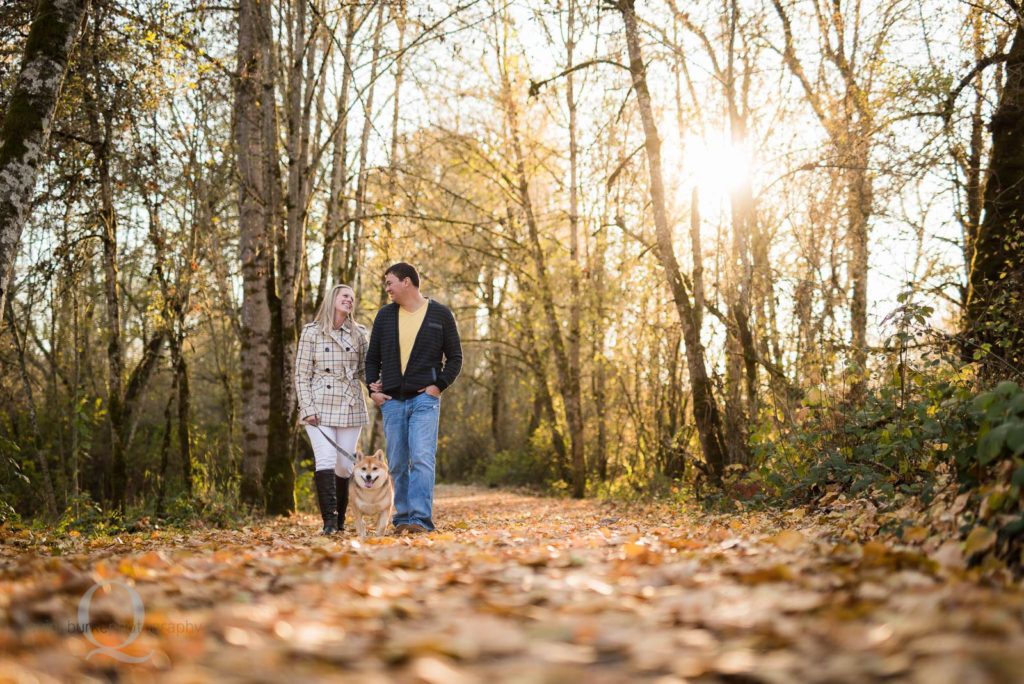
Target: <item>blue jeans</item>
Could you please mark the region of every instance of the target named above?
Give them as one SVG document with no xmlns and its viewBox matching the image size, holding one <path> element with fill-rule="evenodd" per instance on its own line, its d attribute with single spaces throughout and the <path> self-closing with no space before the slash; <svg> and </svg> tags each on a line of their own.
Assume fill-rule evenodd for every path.
<svg viewBox="0 0 1024 684">
<path fill-rule="evenodd" d="M 393 525 L 418 524 L 429 530 L 433 531 L 432 510 L 436 453 L 440 407 L 440 400 L 424 392 L 410 400 L 390 399 L 381 405 L 388 463 L 395 489 L 395 510 Z"/>
</svg>

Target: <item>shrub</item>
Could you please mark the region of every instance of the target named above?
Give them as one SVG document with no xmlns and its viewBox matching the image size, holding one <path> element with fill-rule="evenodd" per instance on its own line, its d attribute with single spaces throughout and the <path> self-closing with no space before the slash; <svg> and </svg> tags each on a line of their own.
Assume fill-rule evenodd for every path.
<svg viewBox="0 0 1024 684">
<path fill-rule="evenodd" d="M 965 488 L 977 488 L 981 501 L 978 511 L 978 524 L 997 533 L 996 553 L 1016 564 L 1024 566 L 1024 500 L 1021 495 L 1024 487 L 1024 391 L 1015 382 L 1006 381 L 999 384 L 992 390 L 978 394 L 970 404 L 970 416 L 977 424 L 975 448 L 959 450 L 956 461 L 959 478 Z"/>
<path fill-rule="evenodd" d="M 531 450 L 505 450 L 496 452 L 487 459 L 483 475 L 483 482 L 490 486 L 504 485 L 523 486 L 543 488 L 550 486 L 553 476 L 552 460 L 549 455 L 546 459 L 541 454 Z"/>
</svg>

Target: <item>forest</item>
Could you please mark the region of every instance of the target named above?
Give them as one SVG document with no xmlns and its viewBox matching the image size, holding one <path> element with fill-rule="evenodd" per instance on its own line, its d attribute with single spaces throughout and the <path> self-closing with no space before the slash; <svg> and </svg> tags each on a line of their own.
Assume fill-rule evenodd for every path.
<svg viewBox="0 0 1024 684">
<path fill-rule="evenodd" d="M 293 375 L 297 336 L 333 283 L 353 284 L 364 325 L 386 301 L 380 274 L 394 260 L 418 264 L 426 293 L 455 310 L 467 353 L 463 379 L 445 404 L 438 479 L 529 486 L 574 496 L 670 496 L 728 501 L 809 501 L 828 489 L 929 498 L 942 487 L 967 488 L 1002 503 L 991 512 L 1008 544 L 1020 533 L 1022 417 L 1019 233 L 1024 37 L 1017 3 L 725 1 L 696 4 L 469 2 L 459 5 L 278 0 L 224 7 L 201 2 L 55 1 L 10 3 L 3 15 L 0 265 L 3 271 L 1 516 L 9 521 L 126 513 L 166 517 L 249 510 L 288 515 L 301 500 L 310 449 L 297 428 Z M 376 415 L 362 442 L 372 450 L 382 439 Z"/>
<path fill-rule="evenodd" d="M 112 539 L 146 539 L 198 527 L 212 534 L 267 528 L 292 541 L 313 536 L 313 454 L 300 423 L 294 379 L 299 335 L 337 283 L 355 289 L 354 320 L 369 329 L 386 295 L 384 269 L 401 260 L 419 268 L 423 293 L 455 312 L 465 356 L 460 380 L 443 394 L 435 476 L 461 519 L 440 532 L 458 537 L 481 513 L 456 495 L 528 512 L 530 496 L 556 521 L 560 507 L 603 528 L 638 511 L 664 510 L 718 543 L 743 529 L 763 531 L 777 553 L 799 552 L 816 533 L 771 527 L 829 515 L 846 525 L 823 536 L 857 546 L 856 562 L 895 571 L 953 571 L 964 581 L 1019 587 L 1024 559 L 1024 8 L 1018 0 L 437 0 L 5 0 L 0 24 L 0 535 L 35 558 Z M 676 552 L 700 554 L 694 536 L 658 547 L 626 535 L 623 561 L 655 566 Z M 406 645 L 397 661 L 414 663 L 414 681 L 449 681 L 420 660 L 449 667 L 467 656 Z M 359 450 L 372 453 L 385 443 L 380 413 L 368 399 L 370 423 L 360 436 Z M 166 567 L 165 548 L 117 570 L 137 580 Z M 696 673 L 730 680 L 728 667 L 712 660 Z M 751 584 L 791 581 L 762 568 Z M 647 672 L 689 672 L 676 661 Z M 1024 638 L 1019 601 L 1012 634 Z"/>
</svg>

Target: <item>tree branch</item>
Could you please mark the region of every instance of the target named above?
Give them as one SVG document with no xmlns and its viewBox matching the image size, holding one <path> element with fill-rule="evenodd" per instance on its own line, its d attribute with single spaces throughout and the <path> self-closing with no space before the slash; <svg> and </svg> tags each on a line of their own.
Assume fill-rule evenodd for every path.
<svg viewBox="0 0 1024 684">
<path fill-rule="evenodd" d="M 979 60 L 975 65 L 961 80 L 956 87 L 952 90 L 947 98 L 945 105 L 942 111 L 942 117 L 948 120 L 952 115 L 952 112 L 955 101 L 963 90 L 975 76 L 989 66 L 1007 61 L 1009 57 L 1009 53 L 1000 53 Z"/>
<path fill-rule="evenodd" d="M 545 85 L 553 81 L 582 69 L 601 64 L 605 64 L 615 66 L 624 69 L 628 71 L 628 67 L 620 63 L 613 60 L 602 58 L 597 58 L 576 65 L 542 81 L 530 81 L 530 85 L 528 97 L 535 97 Z"/>
</svg>

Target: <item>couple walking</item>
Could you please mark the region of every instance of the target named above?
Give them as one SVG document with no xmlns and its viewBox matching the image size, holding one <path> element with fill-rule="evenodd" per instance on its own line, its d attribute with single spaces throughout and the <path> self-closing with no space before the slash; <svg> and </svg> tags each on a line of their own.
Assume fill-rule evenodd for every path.
<svg viewBox="0 0 1024 684">
<path fill-rule="evenodd" d="M 297 350 L 295 376 L 299 415 L 311 440 L 315 461 L 315 484 L 325 535 L 343 530 L 351 467 L 334 444 L 354 455 L 362 427 L 369 422 L 361 385 L 365 381 L 371 400 L 381 410 L 388 463 L 395 490 L 394 526 L 397 533 L 433 531 L 432 510 L 436 452 L 441 393 L 454 382 L 462 367 L 462 350 L 455 319 L 449 308 L 421 294 L 419 276 L 414 266 L 399 261 L 384 272 L 384 287 L 392 301 L 378 311 L 370 333 L 354 320 L 355 292 L 347 285 L 336 285 L 325 299 L 314 321 L 303 328 Z"/>
</svg>

